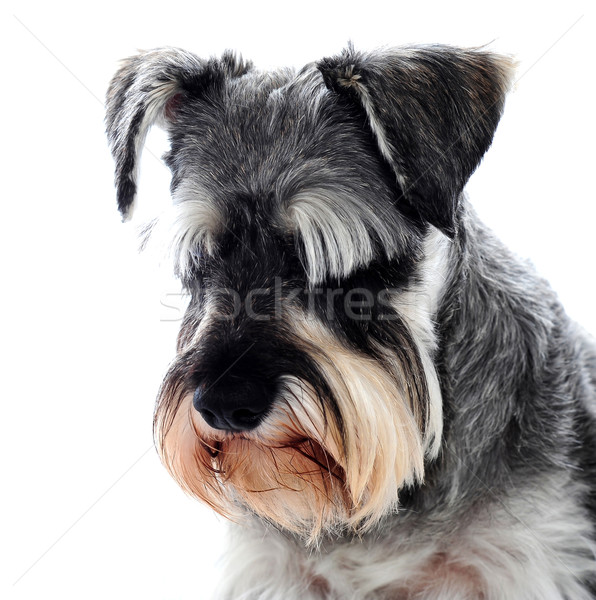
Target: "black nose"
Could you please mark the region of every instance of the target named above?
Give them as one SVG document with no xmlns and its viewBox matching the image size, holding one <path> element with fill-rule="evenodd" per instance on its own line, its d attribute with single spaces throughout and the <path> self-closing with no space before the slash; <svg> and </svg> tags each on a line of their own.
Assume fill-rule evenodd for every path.
<svg viewBox="0 0 596 600">
<path fill-rule="evenodd" d="M 256 428 L 269 410 L 272 399 L 271 391 L 265 385 L 253 382 L 243 382 L 242 385 L 213 388 L 202 386 L 197 387 L 193 397 L 194 408 L 199 412 L 208 425 L 216 429 L 231 431 L 246 431 Z"/>
</svg>

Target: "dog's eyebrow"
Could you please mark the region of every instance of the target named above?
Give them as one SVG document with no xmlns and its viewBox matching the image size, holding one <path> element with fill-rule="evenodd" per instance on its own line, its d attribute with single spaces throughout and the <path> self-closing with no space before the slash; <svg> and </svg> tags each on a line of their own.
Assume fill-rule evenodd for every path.
<svg viewBox="0 0 596 600">
<path fill-rule="evenodd" d="M 191 181 L 184 181 L 172 192 L 173 204 L 163 212 L 160 216 L 144 234 L 144 245 L 156 245 L 165 248 L 173 261 L 175 270 L 182 278 L 189 273 L 200 254 L 214 254 L 218 235 L 227 230 L 227 212 L 222 203 L 218 202 L 199 185 Z"/>
<path fill-rule="evenodd" d="M 346 276 L 355 269 L 368 264 L 373 259 L 375 252 L 375 244 L 380 244 L 389 259 L 404 246 L 398 219 L 380 204 L 369 202 L 361 195 L 356 196 L 355 191 L 338 188 L 332 190 L 325 187 L 310 187 L 295 193 L 284 204 L 281 216 L 286 226 L 299 236 L 301 243 L 301 258 L 307 271 L 308 279 L 312 284 L 321 283 L 327 276 L 336 277 Z"/>
</svg>

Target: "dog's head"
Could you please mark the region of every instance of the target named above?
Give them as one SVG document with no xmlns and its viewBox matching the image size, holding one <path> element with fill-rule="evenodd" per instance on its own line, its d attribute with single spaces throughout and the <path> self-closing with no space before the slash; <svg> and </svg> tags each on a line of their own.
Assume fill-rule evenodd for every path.
<svg viewBox="0 0 596 600">
<path fill-rule="evenodd" d="M 441 47 L 414 47 L 364 54 L 349 48 L 340 55 L 294 71 L 261 72 L 232 54 L 206 61 L 179 49 L 158 49 L 127 59 L 110 84 L 107 103 L 108 134 L 116 163 L 117 204 L 125 220 L 134 206 L 139 157 L 148 129 L 156 122 L 167 130 L 172 146 L 164 159 L 172 171 L 172 240 L 178 276 L 192 297 L 179 334 L 178 352 L 160 391 L 155 414 L 156 442 L 164 464 L 183 488 L 234 519 L 247 510 L 312 540 L 324 530 L 369 528 L 397 506 L 399 489 L 422 482 L 425 462 L 439 453 L 442 427 L 441 394 L 433 362 L 435 343 L 433 323 L 449 263 L 450 239 L 458 233 L 460 195 L 465 184 L 493 139 L 510 79 L 511 61 L 485 52 Z"/>
</svg>

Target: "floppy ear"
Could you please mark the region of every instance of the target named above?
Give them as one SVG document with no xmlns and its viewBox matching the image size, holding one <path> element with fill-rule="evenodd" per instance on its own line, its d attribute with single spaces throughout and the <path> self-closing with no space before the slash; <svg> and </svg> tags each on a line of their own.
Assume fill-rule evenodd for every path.
<svg viewBox="0 0 596 600">
<path fill-rule="evenodd" d="M 451 237 L 455 234 L 458 199 L 467 181 L 490 145 L 503 109 L 504 99 L 513 75 L 513 62 L 510 58 L 476 50 L 467 50 L 443 46 L 409 47 L 366 54 L 357 52 L 350 46 L 338 56 L 321 60 L 317 65 L 328 88 L 358 104 L 365 113 L 381 154 L 394 171 L 402 194 L 402 198 L 420 218 L 434 225 Z"/>
<path fill-rule="evenodd" d="M 106 122 L 111 151 L 116 163 L 115 178 L 118 206 L 124 221 L 131 217 L 137 188 L 137 176 L 140 157 L 148 131 L 154 123 L 166 127 L 176 119 L 176 112 L 188 98 L 201 96 L 208 89 L 221 83 L 226 76 L 231 77 L 243 75 L 252 67 L 251 63 L 245 63 L 228 51 L 220 60 L 205 60 L 183 50 L 175 48 L 160 48 L 126 59 L 111 81 L 107 94 L 106 105 Z"/>
</svg>

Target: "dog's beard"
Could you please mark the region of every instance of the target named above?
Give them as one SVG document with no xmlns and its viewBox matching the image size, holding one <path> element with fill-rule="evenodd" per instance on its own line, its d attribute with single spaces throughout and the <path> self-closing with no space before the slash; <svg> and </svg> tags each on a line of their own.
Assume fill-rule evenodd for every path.
<svg viewBox="0 0 596 600">
<path fill-rule="evenodd" d="M 279 395 L 265 420 L 253 431 L 232 434 L 210 428 L 192 406 L 192 392 L 184 389 L 180 374 L 187 370 L 184 361 L 173 366 L 165 381 L 158 400 L 155 418 L 156 443 L 165 466 L 184 490 L 204 501 L 219 513 L 235 520 L 241 520 L 247 509 L 278 526 L 298 534 L 312 543 L 323 533 L 334 533 L 346 528 L 359 532 L 369 529 L 386 514 L 397 509 L 399 489 L 422 481 L 425 455 L 436 456 L 440 434 L 440 401 L 429 392 L 436 388 L 436 375 L 421 355 L 407 329 L 403 326 L 399 357 L 379 349 L 380 360 L 348 348 L 318 321 L 303 318 L 293 320 L 297 343 L 321 372 L 323 386 L 291 376 L 282 377 Z"/>
</svg>

